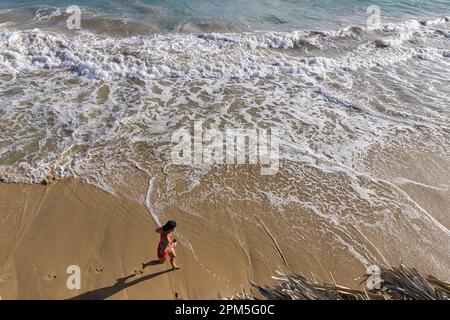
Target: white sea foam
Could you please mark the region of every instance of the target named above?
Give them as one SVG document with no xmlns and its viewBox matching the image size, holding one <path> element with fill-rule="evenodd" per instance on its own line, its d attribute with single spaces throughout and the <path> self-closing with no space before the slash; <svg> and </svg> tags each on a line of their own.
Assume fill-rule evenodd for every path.
<svg viewBox="0 0 450 320">
<path fill-rule="evenodd" d="M 299 47 L 299 41 L 304 40 L 314 44 L 322 51 L 334 46 L 339 46 L 339 38 L 350 32 L 342 30 L 332 35 L 296 31 L 287 33 L 275 32 L 262 32 L 235 34 L 208 34 L 204 35 L 182 34 L 157 34 L 152 36 L 121 39 L 105 38 L 86 32 L 74 37 L 39 31 L 8 31 L 0 33 L 0 67 L 5 72 L 30 72 L 46 69 L 58 68 L 69 70 L 83 76 L 105 80 L 127 77 L 145 79 L 168 77 L 209 78 L 227 78 L 244 79 L 274 75 L 295 75 L 305 77 L 312 74 L 324 74 L 341 69 L 349 69 L 368 68 L 379 65 L 387 65 L 411 59 L 419 54 L 425 54 L 431 58 L 442 56 L 442 50 L 431 48 L 398 47 L 406 40 L 410 39 L 415 32 L 418 37 L 425 36 L 434 31 L 416 21 L 403 25 L 391 25 L 388 31 L 396 35 L 384 36 L 377 41 L 387 47 L 394 47 L 389 50 L 379 51 L 363 38 L 352 51 L 330 57 L 320 56 L 309 58 L 296 57 L 257 49 L 275 48 L 280 49 Z"/>
</svg>

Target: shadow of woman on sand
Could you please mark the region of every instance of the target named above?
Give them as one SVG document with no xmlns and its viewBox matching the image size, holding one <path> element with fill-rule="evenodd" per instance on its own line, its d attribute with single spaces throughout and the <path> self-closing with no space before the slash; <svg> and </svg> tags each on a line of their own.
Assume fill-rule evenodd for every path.
<svg viewBox="0 0 450 320">
<path fill-rule="evenodd" d="M 69 300 L 103 300 L 127 288 L 135 285 L 144 281 L 146 281 L 166 273 L 173 271 L 173 269 L 168 269 L 163 271 L 162 271 L 143 276 L 139 278 L 129 282 L 127 280 L 138 275 L 134 273 L 122 278 L 117 279 L 114 285 L 89 291 L 84 293 L 68 299 Z M 154 265 L 153 261 L 150 262 L 143 265 L 143 266 Z"/>
</svg>

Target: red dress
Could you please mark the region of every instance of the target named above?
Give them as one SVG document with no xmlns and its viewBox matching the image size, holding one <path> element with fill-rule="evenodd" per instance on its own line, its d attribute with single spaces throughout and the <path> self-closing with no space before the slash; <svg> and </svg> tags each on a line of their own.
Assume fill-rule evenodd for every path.
<svg viewBox="0 0 450 320">
<path fill-rule="evenodd" d="M 157 255 L 159 259 L 167 259 L 169 255 L 169 251 L 173 246 L 173 233 L 171 232 L 167 232 L 161 231 L 160 234 L 160 240 L 157 251 Z M 161 254 L 161 247 L 162 249 L 165 245 L 166 247 L 165 251 Z"/>
</svg>

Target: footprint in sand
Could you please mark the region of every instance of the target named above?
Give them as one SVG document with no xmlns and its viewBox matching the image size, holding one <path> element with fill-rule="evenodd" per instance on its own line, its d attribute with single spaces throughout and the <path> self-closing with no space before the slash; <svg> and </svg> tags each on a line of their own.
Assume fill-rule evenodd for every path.
<svg viewBox="0 0 450 320">
<path fill-rule="evenodd" d="M 92 259 L 89 264 L 89 269 L 88 269 L 90 273 L 94 273 L 99 274 L 103 272 L 104 271 L 104 267 L 100 259 L 94 258 L 96 259 Z"/>
<path fill-rule="evenodd" d="M 103 268 L 99 267 L 98 266 L 95 270 L 96 273 L 100 273 L 103 272 Z"/>
<path fill-rule="evenodd" d="M 45 279 L 49 281 L 55 280 L 57 277 L 55 274 L 49 274 L 45 276 Z"/>
<path fill-rule="evenodd" d="M 0 282 L 2 282 L 10 280 L 12 277 L 10 275 L 6 275 L 1 277 L 0 278 Z"/>
</svg>

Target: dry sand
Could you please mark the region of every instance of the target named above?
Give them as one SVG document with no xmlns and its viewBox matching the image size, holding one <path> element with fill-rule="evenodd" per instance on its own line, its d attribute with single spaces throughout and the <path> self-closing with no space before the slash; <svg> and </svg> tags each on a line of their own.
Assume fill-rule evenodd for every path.
<svg viewBox="0 0 450 320">
<path fill-rule="evenodd" d="M 117 199 L 97 188 L 73 180 L 53 183 L 49 186 L 35 185 L 0 185 L 0 228 L 1 232 L 0 259 L 0 294 L 3 299 L 65 299 L 69 298 L 96 299 L 173 299 L 176 295 L 180 298 L 214 298 L 221 290 L 220 281 L 216 281 L 180 246 L 178 252 L 180 262 L 184 267 L 180 270 L 171 272 L 169 264 L 146 267 L 144 274 L 135 274 L 143 262 L 154 260 L 159 235 L 154 232 L 155 226 L 144 207 L 128 201 Z M 66 272 L 69 265 L 78 265 L 81 269 L 81 290 L 67 290 L 66 281 L 69 276 Z M 224 290 L 221 294 L 228 295 L 230 291 Z"/>
</svg>

